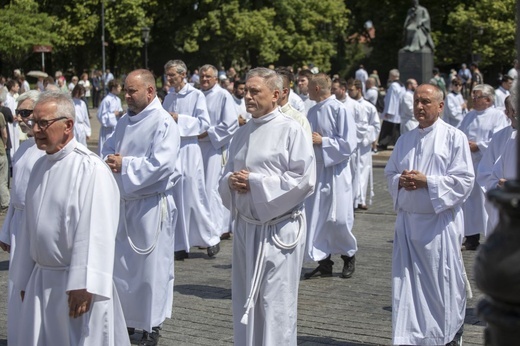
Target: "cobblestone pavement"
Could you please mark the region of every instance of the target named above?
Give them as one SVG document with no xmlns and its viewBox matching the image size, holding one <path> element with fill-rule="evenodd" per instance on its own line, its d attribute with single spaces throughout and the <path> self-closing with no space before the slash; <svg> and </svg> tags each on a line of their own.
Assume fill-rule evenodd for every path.
<svg viewBox="0 0 520 346">
<path fill-rule="evenodd" d="M 373 204 L 368 211 L 356 212 L 354 232 L 358 241 L 359 250 L 356 256 L 356 272 L 350 280 L 338 277 L 343 263 L 339 255 L 332 258 L 335 262 L 333 278 L 316 278 L 301 281 L 299 295 L 298 328 L 298 345 L 340 345 L 347 346 L 370 345 L 391 345 L 391 260 L 393 233 L 395 217 L 383 174 L 384 162 L 389 153 L 381 153 L 374 159 L 374 172 L 375 195 Z M 231 256 L 232 240 L 221 242 L 221 252 L 213 259 L 209 259 L 204 250 L 192 249 L 189 259 L 182 262 L 175 262 L 175 281 L 173 309 L 173 317 L 164 324 L 159 345 L 232 345 L 231 284 Z M 476 315 L 475 306 L 481 297 L 472 278 L 472 274 L 475 252 L 464 252 L 463 256 L 472 284 L 474 298 L 469 300 L 467 305 L 464 338 L 464 345 L 482 345 L 484 324 Z M 6 345 L 6 311 L 8 256 L 4 253 L 0 253 L 0 346 Z M 305 262 L 302 272 L 310 271 L 317 265 L 313 262 Z M 95 116 L 91 121 L 96 126 Z M 96 142 L 93 137 L 92 144 Z"/>
</svg>

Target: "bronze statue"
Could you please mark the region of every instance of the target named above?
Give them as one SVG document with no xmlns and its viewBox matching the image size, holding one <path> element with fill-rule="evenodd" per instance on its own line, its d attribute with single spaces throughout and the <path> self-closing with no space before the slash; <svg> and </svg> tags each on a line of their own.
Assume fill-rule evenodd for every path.
<svg viewBox="0 0 520 346">
<path fill-rule="evenodd" d="M 421 51 L 433 51 L 434 45 L 430 32 L 431 32 L 430 23 L 430 17 L 426 8 L 419 5 L 419 0 L 412 0 L 412 6 L 408 11 L 404 26 L 404 45 L 403 50 L 412 52 Z"/>
</svg>

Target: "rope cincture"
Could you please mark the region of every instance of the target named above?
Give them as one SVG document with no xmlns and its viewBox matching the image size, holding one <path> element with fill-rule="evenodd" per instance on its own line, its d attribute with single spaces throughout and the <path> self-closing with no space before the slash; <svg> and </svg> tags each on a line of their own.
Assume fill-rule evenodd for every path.
<svg viewBox="0 0 520 346">
<path fill-rule="evenodd" d="M 162 228 L 163 224 L 166 220 L 168 214 L 166 198 L 164 194 L 160 194 L 161 203 L 160 208 L 161 208 L 160 212 L 161 216 L 159 219 L 153 243 L 147 248 L 142 249 L 135 245 L 132 240 L 128 233 L 128 230 L 126 214 L 126 199 L 123 199 L 122 207 L 123 211 L 123 215 L 125 231 L 130 246 L 134 252 L 140 255 L 147 255 L 153 252 L 157 245 L 158 239 L 163 227 Z"/>
<path fill-rule="evenodd" d="M 289 213 L 264 223 L 263 223 L 258 220 L 249 218 L 241 214 L 237 214 L 246 222 L 255 225 L 261 225 L 261 236 L 263 240 L 260 245 L 260 247 L 256 257 L 251 288 L 248 298 L 244 306 L 246 310 L 241 320 L 242 324 L 247 325 L 250 311 L 255 304 L 258 296 L 261 277 L 265 266 L 265 261 L 264 261 L 267 238 L 267 231 L 270 230 L 270 236 L 274 244 L 280 248 L 286 250 L 294 249 L 298 244 L 303 234 L 302 227 L 302 217 L 303 215 L 302 208 L 298 208 Z M 297 237 L 294 242 L 287 244 L 282 241 L 275 232 L 276 228 L 273 226 L 290 218 L 294 220 L 298 220 L 299 224 Z"/>
</svg>

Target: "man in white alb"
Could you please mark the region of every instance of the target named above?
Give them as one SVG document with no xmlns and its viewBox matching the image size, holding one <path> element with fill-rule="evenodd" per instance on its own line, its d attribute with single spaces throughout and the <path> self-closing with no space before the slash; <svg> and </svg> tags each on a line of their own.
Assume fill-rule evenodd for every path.
<svg viewBox="0 0 520 346">
<path fill-rule="evenodd" d="M 234 226 L 232 273 L 234 344 L 246 346 L 261 345 L 276 345 L 297 346 L 297 301 L 301 267 L 304 255 L 306 224 L 303 204 L 306 197 L 312 193 L 315 182 L 315 162 L 311 144 L 301 125 L 279 112 L 277 102 L 282 86 L 280 75 L 267 68 L 251 69 L 246 78 L 246 98 L 247 109 L 254 117 L 237 131 L 230 145 L 228 159 L 219 188 L 224 204 L 232 211 Z"/>
<path fill-rule="evenodd" d="M 205 95 L 186 82 L 187 66 L 180 60 L 170 60 L 165 65 L 165 73 L 173 90 L 164 98 L 163 107 L 172 117 L 177 122 L 181 138 L 180 152 L 177 161 L 177 168 L 181 175 L 179 182 L 174 186 L 174 197 L 179 209 L 179 214 L 175 227 L 175 260 L 182 260 L 188 258 L 188 254 L 192 246 L 208 247 L 207 252 L 210 257 L 215 256 L 219 250 L 220 236 L 211 230 L 216 227 L 211 219 L 209 203 L 206 193 L 203 159 L 201 149 L 198 143 L 198 136 L 208 130 L 210 126 L 210 122 Z"/>
<path fill-rule="evenodd" d="M 398 140 L 385 169 L 385 174 L 397 214 L 393 249 L 392 272 L 392 313 L 393 345 L 439 345 L 460 346 L 466 307 L 466 285 L 463 261 L 460 250 L 463 235 L 464 221 L 462 205 L 470 193 L 475 179 L 470 152 L 465 135 L 460 131 L 440 120 L 443 109 L 443 92 L 436 86 L 424 84 L 416 89 L 414 96 L 414 114 L 419 123 L 418 128 L 406 133 Z"/>
<path fill-rule="evenodd" d="M 361 105 L 361 110 L 365 115 L 360 118 L 367 120 L 367 130 L 358 145 L 358 159 L 359 189 L 355 198 L 355 204 L 358 209 L 365 210 L 369 209 L 367 204 L 372 204 L 373 190 L 372 152 L 371 154 L 372 143 L 376 140 L 380 130 L 380 125 L 379 116 L 377 110 L 373 104 L 363 98 L 361 81 L 356 80 L 348 84 L 348 93 L 350 97 Z M 367 199 L 367 189 L 370 191 Z"/>
<path fill-rule="evenodd" d="M 316 192 L 305 201 L 308 223 L 308 227 L 306 251 L 307 257 L 319 263 L 318 267 L 311 272 L 304 274 L 305 278 L 309 278 L 317 274 L 324 276 L 332 276 L 332 267 L 334 263 L 331 259 L 332 254 L 341 254 L 344 264 L 341 275 L 344 278 L 350 278 L 355 270 L 355 254 L 357 250 L 357 242 L 352 232 L 354 216 L 352 177 L 350 165 L 350 157 L 357 147 L 356 123 L 353 115 L 349 113 L 344 104 L 331 94 L 331 79 L 326 75 L 322 73 L 313 76 L 309 85 L 310 97 L 318 103 L 309 110 L 308 119 L 313 130 L 312 139 L 316 158 L 317 180 Z"/>
<path fill-rule="evenodd" d="M 509 126 L 509 121 L 502 110 L 497 109 L 493 106 L 494 102 L 494 90 L 492 86 L 485 84 L 477 84 L 473 89 L 471 93 L 473 101 L 473 110 L 466 114 L 458 128 L 465 133 L 468 139 L 468 145 L 470 148 L 474 171 L 477 172 L 480 161 L 485 152 L 494 133 L 498 132 L 505 127 Z M 463 205 L 464 212 L 465 241 L 463 245 L 463 250 L 476 250 L 480 243 L 480 233 L 486 235 L 488 231 L 488 217 L 485 206 L 486 201 L 483 191 L 477 186 L 473 188 L 469 197 Z"/>
<path fill-rule="evenodd" d="M 69 95 L 59 92 L 42 92 L 34 108 L 32 126 L 37 147 L 47 154 L 37 160 L 31 172 L 26 192 L 25 207 L 22 217 L 25 221 L 19 231 L 13 263 L 13 275 L 14 287 L 22 290 L 22 305 L 18 333 L 18 345 L 130 345 L 118 296 L 113 282 L 114 252 L 119 212 L 119 191 L 110 170 L 100 158 L 74 139 L 73 135 L 74 119 L 74 106 Z"/>
<path fill-rule="evenodd" d="M 173 278 L 174 262 L 173 258 L 174 226 L 177 215 L 177 209 L 173 196 L 173 187 L 178 178 L 175 165 L 179 150 L 180 139 L 177 125 L 163 108 L 156 94 L 155 78 L 149 70 L 134 70 L 125 78 L 125 98 L 129 111 L 118 121 L 114 133 L 106 142 L 102 152 L 103 157 L 111 169 L 119 187 L 121 198 L 121 213 L 116 244 L 116 259 L 114 269 L 115 284 L 120 295 L 126 322 L 130 335 L 136 328 L 144 330 L 139 346 L 154 346 L 159 338 L 159 329 L 164 320 L 171 317 L 173 296 Z"/>
<path fill-rule="evenodd" d="M 218 184 L 221 174 L 222 168 L 225 164 L 227 153 L 227 148 L 234 134 L 238 129 L 238 115 L 231 94 L 217 83 L 217 78 L 218 71 L 213 65 L 205 65 L 200 68 L 200 87 L 206 98 L 210 123 L 210 127 L 200 135 L 198 137 L 203 159 L 206 191 L 209 204 L 211 219 L 213 222 L 213 227 L 210 231 L 216 233 L 219 238 L 224 234 L 230 232 L 230 214 L 228 209 L 222 204 L 222 200 L 218 191 Z M 215 248 L 220 245 L 216 243 Z"/>
</svg>

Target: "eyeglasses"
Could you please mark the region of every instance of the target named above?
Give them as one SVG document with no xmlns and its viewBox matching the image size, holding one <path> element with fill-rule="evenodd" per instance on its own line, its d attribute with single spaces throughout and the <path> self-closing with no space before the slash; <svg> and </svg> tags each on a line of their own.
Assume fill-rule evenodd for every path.
<svg viewBox="0 0 520 346">
<path fill-rule="evenodd" d="M 487 98 L 487 96 L 483 96 L 483 95 L 480 96 L 472 95 L 472 99 L 476 100 L 477 99 Z"/>
<path fill-rule="evenodd" d="M 46 120 L 48 119 L 42 119 L 37 121 L 33 119 L 30 119 L 26 122 L 28 126 L 32 127 L 31 128 L 35 125 L 37 125 L 40 131 L 44 131 L 54 123 L 61 120 L 68 119 L 67 117 L 60 117 L 52 119 Z"/>
<path fill-rule="evenodd" d="M 22 118 L 26 118 L 30 116 L 33 112 L 33 110 L 25 109 L 19 109 L 17 110 L 16 111 L 16 115 L 18 115 L 22 117 Z"/>
</svg>

